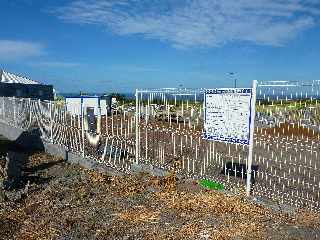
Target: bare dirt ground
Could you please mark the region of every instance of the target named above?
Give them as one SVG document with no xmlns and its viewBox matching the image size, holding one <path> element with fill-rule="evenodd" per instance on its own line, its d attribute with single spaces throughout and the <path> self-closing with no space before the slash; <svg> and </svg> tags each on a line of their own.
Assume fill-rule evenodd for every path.
<svg viewBox="0 0 320 240">
<path fill-rule="evenodd" d="M 54 157 L 41 153 L 27 153 L 31 156 L 25 167 L 22 188 L 28 188 L 20 197 L 10 198 L 16 190 L 0 195 L 0 239 L 170 239 L 320 239 L 320 215 L 301 210 L 294 213 L 287 213 L 275 212 L 269 209 L 246 200 L 241 194 L 237 196 L 215 191 L 202 189 L 192 180 L 177 180 L 174 174 L 160 178 L 154 177 L 144 174 L 115 177 L 86 170 L 74 165 L 70 165 Z M 1 148 L 2 154 L 11 145 L 6 142 Z"/>
</svg>

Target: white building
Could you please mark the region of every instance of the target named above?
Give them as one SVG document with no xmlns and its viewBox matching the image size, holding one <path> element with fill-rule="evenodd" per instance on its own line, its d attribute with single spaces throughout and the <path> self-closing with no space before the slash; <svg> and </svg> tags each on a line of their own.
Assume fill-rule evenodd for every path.
<svg viewBox="0 0 320 240">
<path fill-rule="evenodd" d="M 54 100 L 53 85 L 46 85 L 28 78 L 16 75 L 17 74 L 10 73 L 0 69 L 0 97 L 10 97 L 29 98 L 45 100 Z"/>
<path fill-rule="evenodd" d="M 106 115 L 107 104 L 106 100 L 102 99 L 98 96 L 78 96 L 74 97 L 65 97 L 65 103 L 68 111 L 73 115 L 81 115 L 81 105 L 88 111 L 86 112 L 93 111 L 94 115 L 98 115 L 99 111 L 99 106 L 101 109 L 101 115 Z"/>
</svg>

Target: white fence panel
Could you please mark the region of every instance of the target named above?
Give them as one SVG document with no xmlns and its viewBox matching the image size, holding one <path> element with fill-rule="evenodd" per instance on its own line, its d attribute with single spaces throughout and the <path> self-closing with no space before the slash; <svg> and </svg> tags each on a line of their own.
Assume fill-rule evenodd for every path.
<svg viewBox="0 0 320 240">
<path fill-rule="evenodd" d="M 42 140 L 63 146 L 68 150 L 118 169 L 125 171 L 129 170 L 133 162 L 150 164 L 155 167 L 175 171 L 179 174 L 197 179 L 206 178 L 224 184 L 225 188 L 233 191 L 244 190 L 246 184 L 248 163 L 248 146 L 209 141 L 203 138 L 204 120 L 204 89 L 151 89 L 136 91 L 136 101 L 130 101 L 110 111 L 105 111 L 109 106 L 98 109 L 98 114 L 88 116 L 87 109 L 82 106 L 82 115 L 73 115 L 68 112 L 65 105 L 54 102 L 44 102 L 28 99 L 0 97 L 0 121 L 12 126 L 25 130 L 40 129 Z M 258 82 L 257 95 L 252 168 L 251 195 L 271 198 L 284 203 L 320 210 L 320 152 L 320 80 L 309 83 L 289 82 Z"/>
</svg>

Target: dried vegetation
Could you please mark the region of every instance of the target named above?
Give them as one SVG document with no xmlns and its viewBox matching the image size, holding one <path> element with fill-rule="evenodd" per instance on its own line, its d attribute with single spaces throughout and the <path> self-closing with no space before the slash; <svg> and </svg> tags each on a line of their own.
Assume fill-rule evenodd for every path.
<svg viewBox="0 0 320 240">
<path fill-rule="evenodd" d="M 44 154 L 31 155 L 28 169 L 40 179 L 51 179 L 47 181 L 31 182 L 27 194 L 17 201 L 0 200 L 0 239 L 148 239 L 313 239 L 319 238 L 320 214 L 305 211 L 290 214 L 280 213 L 248 201 L 242 194 L 236 195 L 230 195 L 220 192 L 202 189 L 193 181 L 177 179 L 174 173 L 165 177 L 155 177 L 145 174 L 121 176 L 109 176 L 64 163 L 57 159 Z"/>
</svg>

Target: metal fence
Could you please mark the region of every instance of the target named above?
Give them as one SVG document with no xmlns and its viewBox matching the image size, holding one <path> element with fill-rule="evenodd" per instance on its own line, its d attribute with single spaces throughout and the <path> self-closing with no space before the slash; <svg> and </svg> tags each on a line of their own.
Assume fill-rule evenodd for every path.
<svg viewBox="0 0 320 240">
<path fill-rule="evenodd" d="M 84 157 L 93 159 L 99 162 L 123 171 L 130 169 L 131 163 L 134 158 L 135 150 L 134 124 L 135 116 L 134 111 L 130 112 L 122 109 L 117 110 L 113 110 L 106 115 L 99 114 L 93 117 L 89 114 L 86 108 L 82 107 L 81 115 L 72 115 L 68 112 L 64 103 L 34 100 L 30 99 L 0 97 L 0 120 L 7 124 L 21 129 L 27 131 L 31 131 L 35 129 L 39 129 L 39 136 L 44 141 L 62 146 L 68 150 Z"/>
<path fill-rule="evenodd" d="M 81 115 L 71 115 L 63 104 L 26 99 L 10 98 L 0 98 L 0 121 L 25 130 L 40 129 L 42 140 L 61 145 L 73 152 L 77 153 L 123 171 L 129 170 L 133 162 L 140 164 L 145 163 L 166 170 L 173 170 L 181 175 L 198 179 L 211 179 L 224 185 L 227 190 L 238 191 L 245 188 L 247 175 L 248 146 L 203 140 L 204 116 L 204 89 L 147 89 L 136 91 L 136 101 L 129 101 L 103 115 L 99 114 L 93 117 L 88 115 L 87 109 L 82 108 Z M 252 169 L 251 194 L 255 196 L 268 197 L 283 203 L 320 210 L 320 158 L 318 153 L 320 138 L 320 80 L 309 83 L 287 82 L 259 82 L 257 89 L 257 96 Z"/>
<path fill-rule="evenodd" d="M 226 143 L 205 140 L 203 137 L 204 121 L 204 110 L 205 106 L 203 104 L 205 89 L 156 89 L 152 90 L 137 90 L 136 94 L 137 110 L 137 128 L 136 161 L 153 165 L 166 170 L 174 170 L 183 175 L 194 178 L 202 178 L 211 179 L 222 184 L 229 190 L 235 190 L 245 186 L 247 160 L 248 154 L 248 147 L 245 145 L 237 145 Z"/>
<path fill-rule="evenodd" d="M 276 81 L 278 82 L 259 82 L 257 89 L 257 97 L 252 170 L 251 195 L 271 198 L 282 203 L 315 209 L 319 209 L 320 195 L 320 160 L 318 152 L 320 137 L 320 111 L 319 80 L 310 83 L 286 82 Z M 174 169 L 183 175 L 195 178 L 206 178 L 222 183 L 228 190 L 237 191 L 245 188 L 247 175 L 248 146 L 203 140 L 204 109 L 203 102 L 205 89 L 148 89 L 136 91 L 137 114 L 136 155 L 136 162 L 150 163 L 152 165 L 168 170 Z"/>
<path fill-rule="evenodd" d="M 320 159 L 319 155 L 320 131 L 320 88 L 319 81 L 302 83 L 296 82 L 260 82 L 257 93 L 258 100 L 256 110 L 257 108 L 254 162 L 259 168 L 256 177 L 256 183 L 253 194 L 265 196 L 298 206 L 313 208 L 319 210 L 320 196 Z"/>
</svg>

